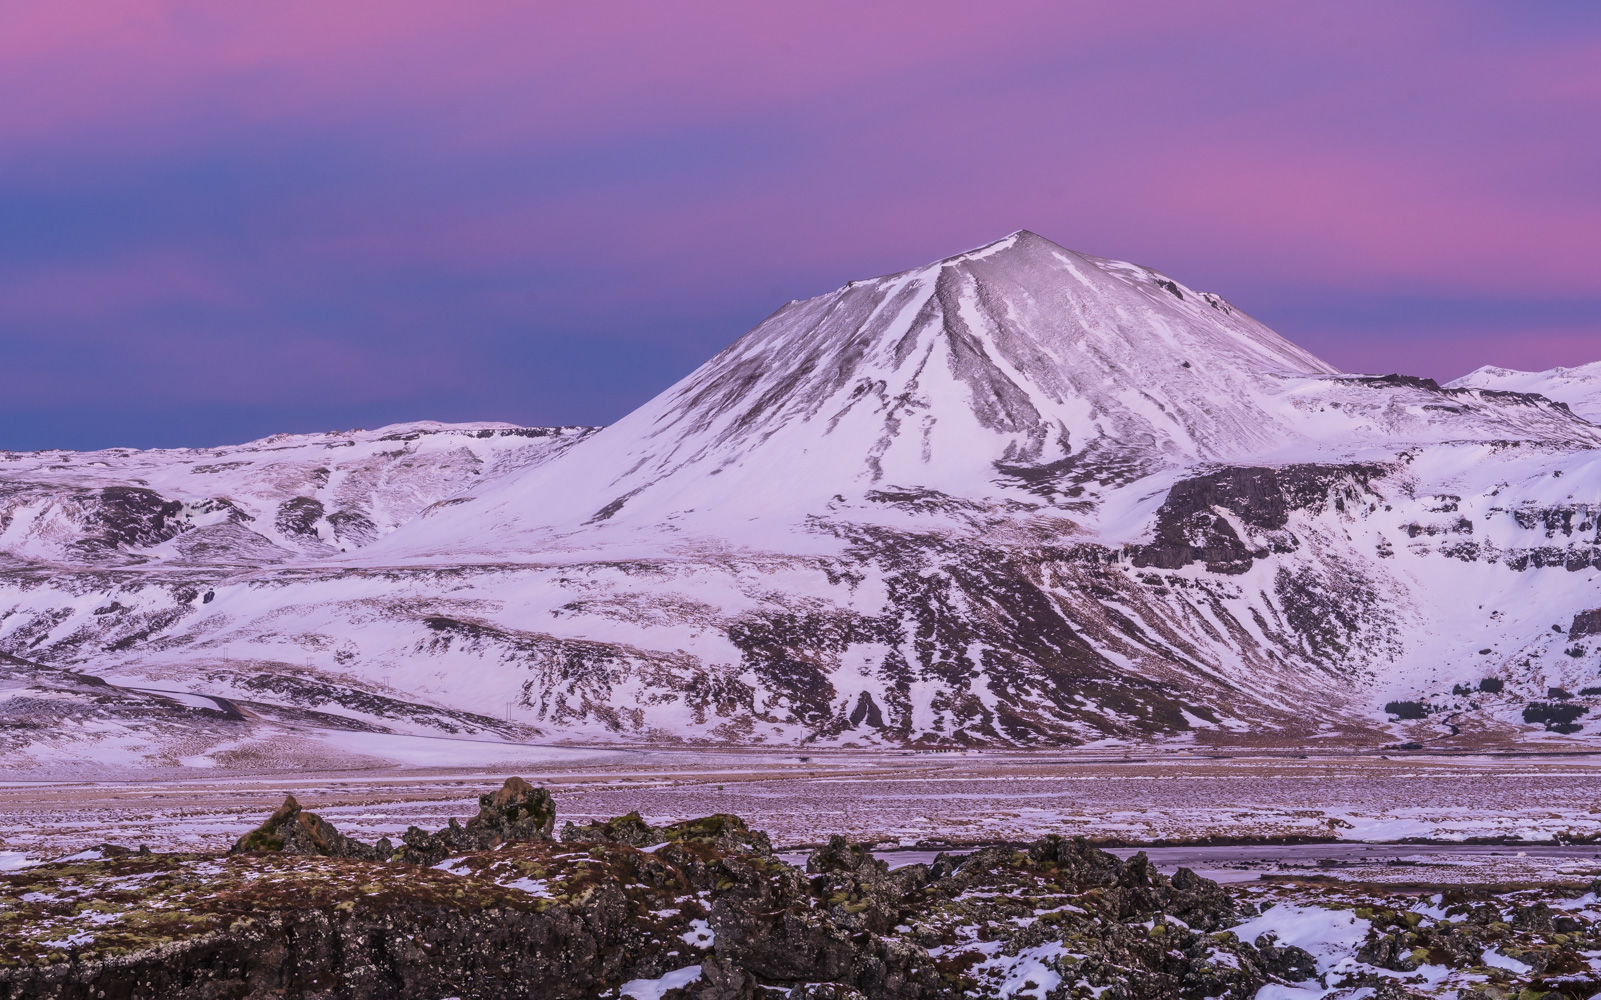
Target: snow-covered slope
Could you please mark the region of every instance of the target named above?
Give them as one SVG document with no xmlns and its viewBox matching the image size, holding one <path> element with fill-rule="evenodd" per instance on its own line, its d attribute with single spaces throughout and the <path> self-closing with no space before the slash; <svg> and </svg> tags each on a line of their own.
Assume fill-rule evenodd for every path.
<svg viewBox="0 0 1601 1000">
<path fill-rule="evenodd" d="M 506 424 L 450 425 L 424 421 L 361 431 L 275 436 L 238 446 L 202 449 L 0 452 L 0 557 L 37 562 L 112 565 L 169 562 L 203 565 L 277 563 L 357 549 L 391 532 L 440 501 L 506 472 L 538 465 L 590 433 L 592 428 L 524 428 Z"/>
<path fill-rule="evenodd" d="M 1453 387 L 1468 387 L 1538 394 L 1567 405 L 1577 414 L 1592 422 L 1601 423 L 1601 361 L 1574 367 L 1559 367 L 1540 372 L 1528 372 L 1491 366 L 1485 366 L 1447 384 Z"/>
<path fill-rule="evenodd" d="M 671 516 L 687 511 L 804 511 L 837 492 L 911 483 L 952 493 L 992 493 L 1011 469 L 1117 468 L 1122 476 L 1166 465 L 1225 460 L 1273 447 L 1286 433 L 1275 412 L 1265 406 L 1287 376 L 1333 370 L 1213 296 L 1196 292 L 1143 268 L 1073 253 L 1029 233 L 1019 233 L 977 251 L 786 306 L 686 379 L 597 436 L 581 456 L 535 477 L 522 477 L 487 498 L 492 505 L 530 506 L 533 519 L 553 525 Z"/>
<path fill-rule="evenodd" d="M 1601 428 L 1541 395 L 1407 377 L 1340 374 L 1223 301 L 1145 268 L 1078 254 L 1025 231 L 969 253 L 788 305 L 655 400 L 601 431 L 409 426 L 204 452 L 18 456 L 0 464 L 0 544 L 10 561 L 0 582 L 0 650 L 142 690 L 202 690 L 265 714 L 315 711 L 373 729 L 592 740 L 1024 745 L 1157 739 L 1286 745 L 1445 737 L 1456 745 L 1591 738 L 1582 710 L 1601 709 Z"/>
</svg>

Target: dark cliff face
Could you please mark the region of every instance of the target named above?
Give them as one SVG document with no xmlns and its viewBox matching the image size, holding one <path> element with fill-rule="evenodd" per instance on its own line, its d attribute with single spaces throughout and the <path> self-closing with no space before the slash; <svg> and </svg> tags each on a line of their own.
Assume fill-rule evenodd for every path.
<svg viewBox="0 0 1601 1000">
<path fill-rule="evenodd" d="M 1601 635 L 1601 609 L 1594 609 L 1581 612 L 1575 615 L 1570 626 L 1569 633 L 1570 638 L 1576 639 L 1596 635 Z"/>
<path fill-rule="evenodd" d="M 1369 483 L 1387 472 L 1381 465 L 1357 464 L 1349 465 L 1293 465 L 1276 468 L 1254 467 L 1229 468 L 1175 482 L 1156 515 L 1156 541 L 1133 550 L 1134 566 L 1177 569 L 1200 561 L 1210 573 L 1243 574 L 1257 559 L 1297 550 L 1300 540 L 1285 530 L 1291 511 L 1326 507 L 1344 513 L 1347 503 L 1359 503 L 1372 494 Z M 1248 529 L 1244 538 L 1230 521 L 1230 514 Z"/>
</svg>

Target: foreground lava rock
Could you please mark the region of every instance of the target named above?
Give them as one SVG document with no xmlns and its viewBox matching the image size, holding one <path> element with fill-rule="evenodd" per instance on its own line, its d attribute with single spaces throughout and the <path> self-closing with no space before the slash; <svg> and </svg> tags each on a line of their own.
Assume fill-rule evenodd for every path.
<svg viewBox="0 0 1601 1000">
<path fill-rule="evenodd" d="M 1268 983 L 1374 987 L 1378 999 L 1406 997 L 1420 967 L 1477 966 L 1485 947 L 1542 978 L 1537 995 L 1587 997 L 1600 988 L 1578 954 L 1598 944 L 1588 919 L 1528 905 L 1505 917 L 1494 903 L 1461 907 L 1461 923 L 1371 907 L 1338 915 L 1367 930 L 1361 961 L 1334 982 L 1314 955 L 1240 923 L 1265 919 L 1256 906 L 1183 868 L 1168 879 L 1138 854 L 1126 862 L 1078 838 L 1045 837 L 1023 849 L 1002 845 L 895 868 L 837 836 L 798 867 L 775 857 L 765 836 L 726 814 L 655 828 L 635 814 L 592 826 L 567 825 L 561 842 L 550 839 L 555 813 L 548 794 L 513 778 L 469 822 L 395 846 L 359 844 L 291 800 L 225 856 L 136 854 L 108 849 L 0 875 L 0 998 L 440 998 L 658 997 L 662 1000 L 706 1000 L 996 997 L 1249 998 Z M 1483 1000 L 1509 997 L 1505 970 L 1491 970 L 1502 978 L 1477 977 Z M 424 867 L 439 846 L 468 848 Z"/>
<path fill-rule="evenodd" d="M 555 819 L 555 804 L 546 789 L 533 787 L 521 778 L 511 777 L 496 792 L 480 796 L 480 812 L 463 827 L 452 818 L 446 828 L 430 835 L 416 826 L 408 828 L 398 851 L 387 838 L 369 846 L 346 836 L 316 814 L 304 812 L 292 794 L 261 826 L 237 840 L 230 852 L 279 851 L 283 853 L 431 865 L 450 855 L 492 848 L 507 842 L 549 840 Z"/>
</svg>

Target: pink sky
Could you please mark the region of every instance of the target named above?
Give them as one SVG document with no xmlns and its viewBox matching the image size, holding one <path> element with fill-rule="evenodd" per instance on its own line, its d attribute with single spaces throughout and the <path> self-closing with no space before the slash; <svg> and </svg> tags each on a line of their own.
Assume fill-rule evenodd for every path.
<svg viewBox="0 0 1601 1000">
<path fill-rule="evenodd" d="M 944 256 L 1024 227 L 1086 252 L 1138 261 L 1217 292 L 1344 368 L 1453 377 L 1485 363 L 1533 369 L 1601 359 L 1601 15 L 1593 4 L 1180 2 L 937 3 L 909 4 L 147 3 L 4 5 L 0 18 L 0 362 L 27 375 L 0 405 L 0 447 L 208 442 L 283 430 L 423 417 L 553 423 L 610 421 L 665 386 L 784 300 Z"/>
</svg>

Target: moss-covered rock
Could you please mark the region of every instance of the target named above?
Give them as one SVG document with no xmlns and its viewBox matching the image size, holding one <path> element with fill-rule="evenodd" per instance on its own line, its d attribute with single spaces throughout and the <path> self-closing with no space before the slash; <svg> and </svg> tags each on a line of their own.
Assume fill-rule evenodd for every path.
<svg viewBox="0 0 1601 1000">
<path fill-rule="evenodd" d="M 596 823 L 579 825 L 568 822 L 563 829 L 560 839 L 565 843 L 618 843 L 641 847 L 672 842 L 689 842 L 710 844 L 722 850 L 768 856 L 773 851 L 766 832 L 751 830 L 741 818 L 728 814 L 717 814 L 658 827 L 650 825 L 635 811 L 622 816 Z"/>
<path fill-rule="evenodd" d="M 98 857 L 0 873 L 0 998 L 217 1000 L 359 998 L 614 998 L 623 982 L 679 974 L 661 1000 L 955 1000 L 959 997 L 1115 998 L 1119 1000 L 1250 999 L 1268 983 L 1372 990 L 1382 1000 L 1474 990 L 1486 1000 L 1536 994 L 1559 1000 L 1584 1000 L 1601 990 L 1588 956 L 1601 951 L 1596 916 L 1578 885 L 1560 907 L 1534 890 L 1451 890 L 1420 906 L 1415 891 L 1316 882 L 1271 892 L 1333 910 L 1330 920 L 1353 931 L 1349 957 L 1336 972 L 1272 929 L 1296 924 L 1242 926 L 1241 916 L 1268 915 L 1260 887 L 1223 887 L 1184 868 L 1167 877 L 1141 853 L 1125 860 L 1080 839 L 1046 837 L 1024 847 L 999 845 L 894 868 L 863 846 L 835 836 L 798 868 L 771 854 L 766 837 L 730 815 L 654 827 L 635 814 L 577 829 L 584 837 L 551 842 L 555 808 L 541 789 L 512 782 L 482 799 L 478 817 L 431 834 L 417 830 L 394 856 L 413 863 L 437 855 L 434 868 L 354 854 L 338 833 L 290 799 L 227 856 L 134 854 L 107 848 Z"/>
<path fill-rule="evenodd" d="M 344 835 L 317 814 L 304 811 L 292 794 L 288 795 L 282 805 L 260 826 L 240 838 L 232 847 L 231 854 L 261 851 L 283 852 L 288 854 L 378 860 L 388 859 L 388 851 L 379 847 L 364 844 Z"/>
<path fill-rule="evenodd" d="M 480 812 L 466 823 L 466 830 L 480 841 L 486 836 L 496 838 L 497 842 L 550 840 L 557 813 L 554 800 L 545 788 L 535 788 L 519 777 L 509 777 L 500 790 L 479 797 Z"/>
<path fill-rule="evenodd" d="M 598 823 L 579 825 L 569 822 L 564 825 L 561 837 L 562 842 L 617 843 L 641 847 L 663 842 L 668 839 L 663 832 L 647 823 L 637 811 Z"/>
</svg>

